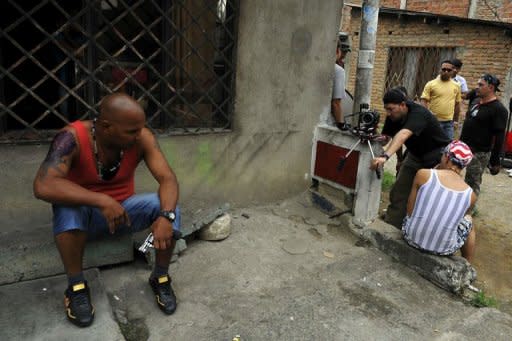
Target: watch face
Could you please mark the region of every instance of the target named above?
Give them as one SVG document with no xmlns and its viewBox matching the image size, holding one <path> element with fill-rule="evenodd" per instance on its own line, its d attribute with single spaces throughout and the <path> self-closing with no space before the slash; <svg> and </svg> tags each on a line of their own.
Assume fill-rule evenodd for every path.
<svg viewBox="0 0 512 341">
<path fill-rule="evenodd" d="M 175 213 L 172 211 L 162 211 L 161 210 L 160 215 L 163 216 L 172 222 L 174 222 L 174 221 L 176 217 Z"/>
</svg>

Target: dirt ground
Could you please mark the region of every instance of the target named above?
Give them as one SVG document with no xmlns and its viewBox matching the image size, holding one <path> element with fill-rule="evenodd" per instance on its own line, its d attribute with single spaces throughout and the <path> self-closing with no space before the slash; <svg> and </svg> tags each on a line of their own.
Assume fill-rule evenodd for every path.
<svg viewBox="0 0 512 341">
<path fill-rule="evenodd" d="M 476 245 L 475 258 L 472 264 L 477 271 L 476 287 L 483 290 L 486 296 L 491 296 L 497 299 L 499 309 L 512 314 L 512 257 L 512 180 L 503 169 L 498 175 L 492 176 L 487 171 L 484 175 L 479 199 L 477 203 L 477 213 L 474 217 L 474 225 L 476 229 Z M 389 193 L 383 192 L 381 203 L 381 211 L 387 207 L 389 200 Z M 395 168 L 391 164 L 385 168 L 390 172 Z"/>
</svg>

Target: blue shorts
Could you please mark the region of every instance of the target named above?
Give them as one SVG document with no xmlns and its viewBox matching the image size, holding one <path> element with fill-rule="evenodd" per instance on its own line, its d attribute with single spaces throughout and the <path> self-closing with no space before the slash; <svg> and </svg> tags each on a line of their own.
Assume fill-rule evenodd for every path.
<svg viewBox="0 0 512 341">
<path fill-rule="evenodd" d="M 80 230 L 88 233 L 88 239 L 93 239 L 110 234 L 107 222 L 100 210 L 98 208 L 89 206 L 68 206 L 53 204 L 53 231 L 55 235 L 72 230 Z M 158 218 L 160 210 L 160 201 L 157 193 L 149 193 L 147 194 L 137 194 L 130 197 L 121 203 L 130 217 L 131 226 L 122 225 L 117 227 L 115 233 L 134 233 L 148 228 Z M 175 212 L 176 216 L 173 226 L 174 231 L 180 230 L 180 210 L 177 205 Z"/>
</svg>

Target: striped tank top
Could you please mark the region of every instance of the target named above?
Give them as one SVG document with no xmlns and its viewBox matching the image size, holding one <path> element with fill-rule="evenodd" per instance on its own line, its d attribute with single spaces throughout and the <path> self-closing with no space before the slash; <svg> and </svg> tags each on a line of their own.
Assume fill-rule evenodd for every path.
<svg viewBox="0 0 512 341">
<path fill-rule="evenodd" d="M 472 190 L 470 187 L 463 191 L 452 190 L 442 185 L 438 177 L 436 169 L 431 169 L 431 174 L 429 180 L 418 189 L 415 205 L 411 216 L 406 219 L 402 228 L 405 239 L 409 242 L 424 250 L 442 254 L 452 249 L 457 243 L 457 226 L 467 211 L 470 206 Z"/>
</svg>

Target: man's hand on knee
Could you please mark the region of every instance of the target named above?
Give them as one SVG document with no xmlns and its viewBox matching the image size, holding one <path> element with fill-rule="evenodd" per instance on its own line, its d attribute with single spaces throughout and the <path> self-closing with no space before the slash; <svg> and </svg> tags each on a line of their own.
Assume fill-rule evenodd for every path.
<svg viewBox="0 0 512 341">
<path fill-rule="evenodd" d="M 154 239 L 153 246 L 154 244 L 155 249 L 160 250 L 164 250 L 169 249 L 172 245 L 173 228 L 171 222 L 165 218 L 161 217 L 156 219 L 151 228 L 153 233 Z"/>
<path fill-rule="evenodd" d="M 105 198 L 99 206 L 102 213 L 106 220 L 111 234 L 115 234 L 114 233 L 117 227 L 125 225 L 126 226 L 130 226 L 131 224 L 128 214 L 122 205 L 114 199 L 106 195 Z"/>
</svg>

